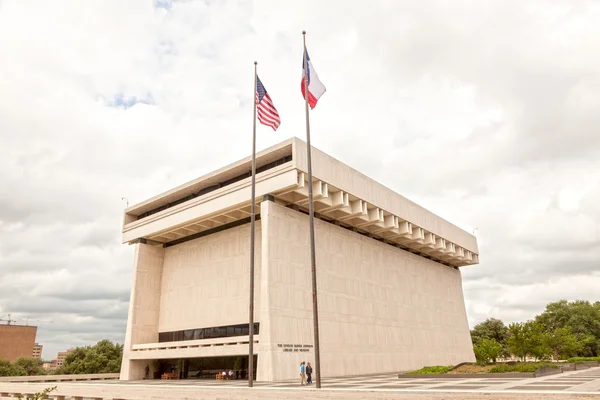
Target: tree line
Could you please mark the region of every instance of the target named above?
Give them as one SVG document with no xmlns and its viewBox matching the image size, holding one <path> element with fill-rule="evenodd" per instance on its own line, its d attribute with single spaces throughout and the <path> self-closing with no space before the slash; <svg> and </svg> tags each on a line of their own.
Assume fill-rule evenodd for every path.
<svg viewBox="0 0 600 400">
<path fill-rule="evenodd" d="M 43 375 L 55 374 L 59 375 L 66 374 L 84 374 L 107 373 L 116 373 L 120 372 L 121 363 L 123 351 L 123 345 L 119 344 L 115 344 L 108 340 L 102 340 L 92 346 L 77 347 L 67 355 L 61 367 L 52 372 L 43 369 L 43 364 L 42 360 L 33 358 L 19 358 L 12 362 L 0 359 L 0 376 L 20 376 Z"/>
<path fill-rule="evenodd" d="M 543 312 L 531 320 L 524 322 L 511 323 L 507 327 L 500 319 L 490 318 L 483 322 L 476 325 L 471 332 L 475 355 L 479 363 L 495 362 L 500 358 L 515 358 L 522 361 L 529 359 L 542 360 L 563 360 L 575 357 L 600 357 L 600 302 L 591 303 L 587 301 L 578 300 L 570 302 L 565 299 L 548 304 Z"/>
<path fill-rule="evenodd" d="M 547 305 L 544 311 L 533 319 L 522 323 L 512 323 L 507 326 L 499 319 L 491 318 L 475 326 L 471 333 L 476 358 L 479 363 L 495 362 L 500 358 L 515 358 L 523 361 L 529 358 L 540 360 L 562 360 L 574 357 L 600 357 L 600 302 L 572 301 L 561 300 Z M 123 352 L 123 345 L 115 344 L 108 340 L 102 340 L 92 346 L 77 347 L 67 355 L 62 367 L 53 372 L 57 374 L 74 374 L 119 373 Z M 20 358 L 11 363 L 0 358 L 0 376 L 47 375 L 53 373 L 43 369 L 41 360 L 32 358 Z"/>
</svg>

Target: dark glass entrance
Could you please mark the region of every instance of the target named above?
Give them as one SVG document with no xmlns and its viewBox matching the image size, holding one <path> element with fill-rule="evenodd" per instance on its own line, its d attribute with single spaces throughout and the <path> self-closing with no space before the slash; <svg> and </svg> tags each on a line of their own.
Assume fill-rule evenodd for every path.
<svg viewBox="0 0 600 400">
<path fill-rule="evenodd" d="M 230 379 L 229 371 L 233 371 L 233 379 L 248 379 L 248 356 L 225 356 L 223 357 L 189 358 L 181 359 L 166 359 L 158 361 L 159 367 L 159 376 L 166 372 L 174 373 L 178 373 L 179 379 L 208 379 L 215 380 L 217 374 L 222 374 L 225 370 L 227 379 Z M 254 380 L 256 377 L 257 355 L 254 355 Z"/>
</svg>

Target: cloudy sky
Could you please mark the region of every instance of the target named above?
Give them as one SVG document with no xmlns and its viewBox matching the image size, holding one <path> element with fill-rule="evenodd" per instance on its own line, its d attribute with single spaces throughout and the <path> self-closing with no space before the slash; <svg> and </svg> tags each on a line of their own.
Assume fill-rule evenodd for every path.
<svg viewBox="0 0 600 400">
<path fill-rule="evenodd" d="M 311 116 L 313 144 L 470 232 L 475 231 L 480 243 L 481 265 L 463 268 L 466 303 L 470 326 L 492 316 L 508 322 L 526 320 L 543 310 L 546 303 L 563 298 L 600 300 L 600 24 L 600 2 L 500 1 L 493 2 L 375 1 L 368 4 L 356 1 L 193 1 L 147 0 L 59 1 L 0 0 L 0 316 L 51 322 L 39 322 L 38 341 L 44 344 L 44 358 L 56 357 L 56 351 L 106 338 L 122 342 L 124 337 L 134 248 L 119 242 L 124 196 L 133 204 L 250 154 L 254 59 L 259 61 L 259 75 L 280 112 L 282 124 L 278 132 L 259 126 L 259 150 L 293 136 L 304 137 L 303 100 L 299 92 L 302 51 L 302 29 L 306 29 L 311 60 L 328 90 Z"/>
</svg>

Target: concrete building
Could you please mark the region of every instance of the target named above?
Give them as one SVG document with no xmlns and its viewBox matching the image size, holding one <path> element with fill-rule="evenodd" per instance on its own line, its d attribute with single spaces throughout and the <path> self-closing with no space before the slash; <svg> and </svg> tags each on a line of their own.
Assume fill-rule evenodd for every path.
<svg viewBox="0 0 600 400">
<path fill-rule="evenodd" d="M 48 362 L 44 362 L 42 366 L 45 370 L 54 371 L 59 368 L 63 366 L 65 360 L 69 353 L 73 351 L 73 349 L 69 349 L 65 351 L 57 353 L 57 357 Z"/>
<path fill-rule="evenodd" d="M 69 349 L 63 352 L 59 352 L 58 351 L 55 365 L 55 369 L 59 368 L 63 366 L 65 360 L 69 353 L 73 351 L 73 349 Z"/>
<path fill-rule="evenodd" d="M 474 360 L 463 296 L 460 267 L 478 264 L 478 249 L 475 237 L 319 150 L 313 149 L 313 185 L 315 208 L 316 249 L 322 374 L 326 377 L 401 371 L 432 365 L 448 365 Z M 179 371 L 179 377 L 210 377 L 222 368 L 233 369 L 243 378 L 249 349 L 248 325 L 251 162 L 249 157 L 124 210 L 123 243 L 135 244 L 134 270 L 121 380 L 142 379 L 148 370 L 150 379 L 164 372 Z M 255 315 L 255 352 L 257 379 L 266 381 L 297 378 L 300 361 L 314 361 L 308 208 L 306 143 L 294 137 L 257 154 L 256 196 L 259 216 L 256 226 Z"/>
<path fill-rule="evenodd" d="M 32 357 L 33 350 L 37 332 L 37 326 L 13 325 L 0 325 L 0 359 L 4 359 L 11 362 L 19 358 L 24 357 L 28 358 Z"/>
<path fill-rule="evenodd" d="M 41 359 L 42 355 L 43 347 L 43 345 L 36 343 L 34 343 L 32 355 L 33 358 L 36 358 Z"/>
<path fill-rule="evenodd" d="M 54 359 L 50 361 L 43 362 L 42 366 L 44 370 L 51 371 L 55 371 L 56 369 L 56 359 Z"/>
</svg>

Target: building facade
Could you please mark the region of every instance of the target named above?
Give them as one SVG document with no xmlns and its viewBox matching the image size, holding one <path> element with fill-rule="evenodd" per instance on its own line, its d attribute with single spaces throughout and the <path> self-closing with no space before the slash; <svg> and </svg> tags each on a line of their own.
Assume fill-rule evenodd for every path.
<svg viewBox="0 0 600 400">
<path fill-rule="evenodd" d="M 43 362 L 42 366 L 44 370 L 49 371 L 55 371 L 56 369 L 56 359 L 53 359 L 53 360 L 45 362 Z"/>
<path fill-rule="evenodd" d="M 11 362 L 22 357 L 28 358 L 32 357 L 37 331 L 37 326 L 30 326 L 16 325 L 12 325 L 0 325 L 0 359 L 4 359 Z"/>
<path fill-rule="evenodd" d="M 42 355 L 43 347 L 43 345 L 36 343 L 34 343 L 33 351 L 32 353 L 32 357 L 35 358 L 41 359 Z"/>
<path fill-rule="evenodd" d="M 55 365 L 55 369 L 59 368 L 63 366 L 65 360 L 69 353 L 73 351 L 73 349 L 69 349 L 63 352 L 59 352 L 58 351 Z"/>
<path fill-rule="evenodd" d="M 313 187 L 315 211 L 316 252 L 322 377 L 405 371 L 428 365 L 449 365 L 474 360 L 463 296 L 460 267 L 478 264 L 478 249 L 475 237 L 313 147 Z M 248 158 L 126 209 L 124 217 L 123 242 L 135 245 L 134 273 L 125 343 L 121 379 L 141 379 L 175 371 L 182 377 L 210 377 L 216 370 L 232 368 L 243 378 L 249 350 L 248 322 L 251 162 Z M 257 379 L 266 381 L 297 378 L 300 361 L 314 361 L 308 208 L 308 188 L 305 143 L 295 137 L 257 154 L 256 188 L 258 220 L 256 226 L 254 345 Z"/>
</svg>

